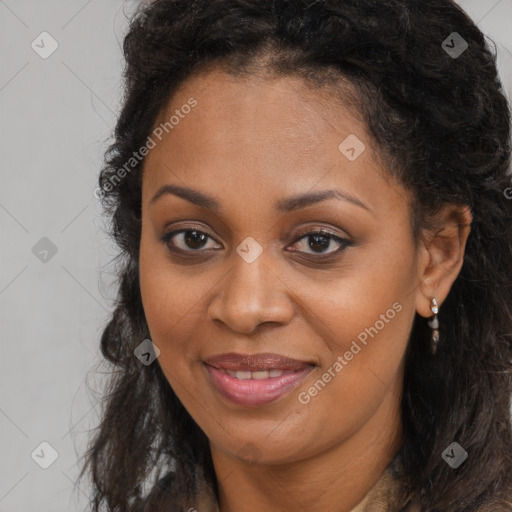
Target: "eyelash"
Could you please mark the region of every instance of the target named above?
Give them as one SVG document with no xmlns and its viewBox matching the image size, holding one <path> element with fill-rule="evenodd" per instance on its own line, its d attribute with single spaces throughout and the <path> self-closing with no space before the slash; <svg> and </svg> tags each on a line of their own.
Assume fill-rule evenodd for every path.
<svg viewBox="0 0 512 512">
<path fill-rule="evenodd" d="M 325 256 L 320 253 L 315 254 L 313 253 L 304 253 L 304 251 L 295 250 L 291 251 L 306 254 L 307 259 L 308 258 L 319 260 L 327 260 L 339 255 L 345 251 L 353 243 L 348 240 L 340 237 L 323 228 L 316 231 L 304 231 L 299 233 L 297 238 L 290 244 L 293 245 L 305 238 L 316 235 L 325 237 L 340 244 L 340 248 L 334 251 L 328 252 Z M 195 232 L 205 235 L 211 239 L 215 240 L 213 236 L 198 227 L 191 226 L 186 228 L 172 231 L 165 234 L 161 237 L 161 241 L 166 244 L 166 245 L 170 251 L 181 254 L 188 253 L 194 253 L 203 254 L 206 252 L 211 252 L 218 249 L 212 249 L 204 251 L 200 249 L 194 250 L 195 249 L 186 250 L 170 246 L 169 243 L 172 238 L 180 233 Z"/>
</svg>

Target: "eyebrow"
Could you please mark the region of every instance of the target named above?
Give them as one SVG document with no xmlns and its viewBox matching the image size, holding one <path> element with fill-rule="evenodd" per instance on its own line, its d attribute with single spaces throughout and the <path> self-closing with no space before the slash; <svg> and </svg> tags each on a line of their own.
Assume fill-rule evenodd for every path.
<svg viewBox="0 0 512 512">
<path fill-rule="evenodd" d="M 287 213 L 298 210 L 322 201 L 330 199 L 337 199 L 349 202 L 373 213 L 370 207 L 369 207 L 356 198 L 344 191 L 337 189 L 333 189 L 316 192 L 312 192 L 283 199 L 276 202 L 273 206 L 280 212 Z M 221 211 L 222 207 L 220 201 L 215 198 L 197 190 L 182 186 L 174 185 L 163 185 L 155 194 L 150 201 L 149 206 L 153 205 L 157 200 L 166 195 L 170 194 L 186 200 L 198 206 L 209 209 L 216 213 Z"/>
</svg>

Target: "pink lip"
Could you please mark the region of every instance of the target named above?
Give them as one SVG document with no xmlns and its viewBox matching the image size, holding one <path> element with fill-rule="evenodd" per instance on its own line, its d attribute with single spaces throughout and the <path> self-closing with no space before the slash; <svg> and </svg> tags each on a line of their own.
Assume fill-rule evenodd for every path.
<svg viewBox="0 0 512 512">
<path fill-rule="evenodd" d="M 251 379 L 241 380 L 231 376 L 220 370 L 210 365 L 205 363 L 205 367 L 208 373 L 210 380 L 216 389 L 226 398 L 237 405 L 250 406 L 257 406 L 270 403 L 285 395 L 298 386 L 303 379 L 313 370 L 314 366 L 310 365 L 296 371 L 286 371 L 282 376 L 263 379 Z"/>
</svg>

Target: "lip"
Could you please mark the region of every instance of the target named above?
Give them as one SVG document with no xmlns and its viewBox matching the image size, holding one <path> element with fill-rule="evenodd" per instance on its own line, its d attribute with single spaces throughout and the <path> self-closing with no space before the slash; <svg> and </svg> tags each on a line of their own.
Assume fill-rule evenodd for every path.
<svg viewBox="0 0 512 512">
<path fill-rule="evenodd" d="M 237 405 L 254 407 L 263 405 L 273 402 L 289 393 L 299 385 L 314 369 L 314 365 L 310 364 L 302 365 L 301 369 L 295 371 L 286 369 L 284 374 L 278 377 L 271 377 L 263 379 L 249 379 L 243 380 L 230 376 L 222 370 L 205 363 L 204 363 L 209 379 L 212 384 L 221 395 L 233 403 Z"/>
<path fill-rule="evenodd" d="M 299 360 L 273 353 L 260 353 L 243 355 L 231 352 L 211 357 L 204 362 L 209 365 L 218 369 L 226 369 L 236 371 L 251 371 L 275 369 L 280 370 L 291 370 L 295 371 L 302 370 L 309 366 L 315 366 L 312 362 Z"/>
</svg>

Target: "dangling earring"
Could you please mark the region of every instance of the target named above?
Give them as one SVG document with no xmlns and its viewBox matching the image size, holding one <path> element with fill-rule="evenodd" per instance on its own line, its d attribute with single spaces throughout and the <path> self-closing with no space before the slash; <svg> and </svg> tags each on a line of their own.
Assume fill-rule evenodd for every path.
<svg viewBox="0 0 512 512">
<path fill-rule="evenodd" d="M 428 322 L 429 328 L 430 326 L 432 330 L 431 337 L 430 349 L 432 354 L 436 354 L 438 342 L 439 342 L 439 323 L 437 315 L 438 311 L 439 311 L 437 302 L 434 296 L 431 300 L 431 310 L 434 316 Z"/>
</svg>

